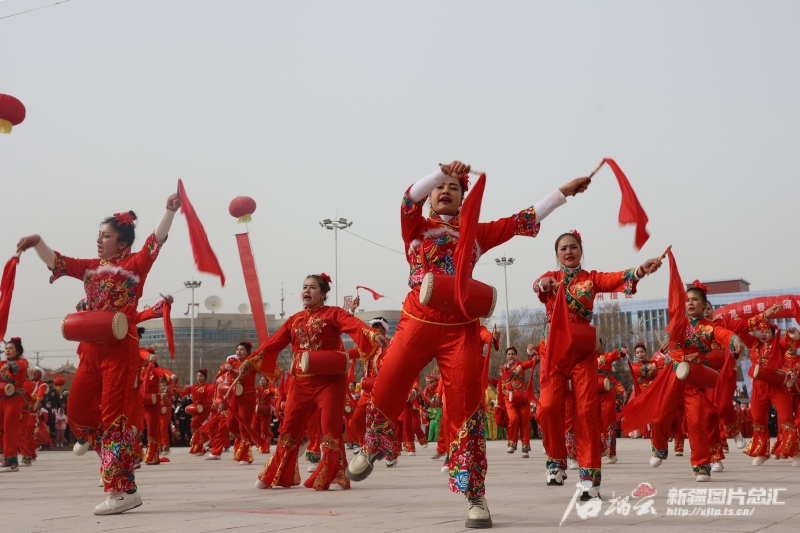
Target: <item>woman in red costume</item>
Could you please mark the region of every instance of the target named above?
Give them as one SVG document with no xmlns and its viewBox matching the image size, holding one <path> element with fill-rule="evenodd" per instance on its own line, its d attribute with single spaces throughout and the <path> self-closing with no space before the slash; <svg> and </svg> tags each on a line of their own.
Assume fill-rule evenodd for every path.
<svg viewBox="0 0 800 533">
<path fill-rule="evenodd" d="M 601 481 L 601 446 L 598 437 L 600 430 L 597 384 L 598 369 L 596 357 L 586 356 L 576 361 L 576 354 L 568 353 L 566 357 L 552 372 L 545 386 L 541 387 L 540 402 L 537 412 L 537 419 L 542 429 L 547 456 L 547 485 L 564 485 L 567 451 L 563 437 L 565 430 L 564 399 L 567 394 L 567 380 L 571 379 L 574 396 L 576 449 L 583 492 L 580 498 L 584 501 L 600 497 L 599 488 Z M 582 270 L 581 263 L 583 251 L 581 238 L 577 231 L 560 235 L 555 244 L 556 257 L 561 266 L 558 272 L 548 272 L 535 281 L 534 290 L 542 303 L 546 305 L 548 324 L 543 338 L 547 338 L 557 294 L 558 284 L 564 283 L 570 322 L 589 325 L 592 319 L 594 296 L 599 293 L 622 292 L 635 295 L 638 280 L 658 269 L 661 263 L 659 258 L 649 259 L 637 268 L 611 273 Z"/>
<path fill-rule="evenodd" d="M 354 340 L 361 359 L 366 363 L 374 357 L 379 346 L 387 347 L 388 339 L 342 309 L 324 305 L 330 286 L 331 279 L 323 274 L 307 276 L 301 292 L 304 310 L 292 316 L 239 367 L 241 374 L 246 377 L 252 369 L 276 377 L 277 358 L 280 351 L 291 343 L 293 357 L 292 370 L 295 380 L 286 402 L 285 413 L 277 449 L 260 474 L 256 483 L 257 488 L 290 487 L 300 483 L 297 461 L 299 439 L 315 411 L 320 410 L 322 435 L 322 458 L 314 473 L 305 483 L 306 487 L 318 490 L 339 490 L 349 488 L 349 482 L 343 473 L 347 463 L 342 433 L 342 424 L 348 374 L 326 375 L 305 374 L 300 368 L 301 352 L 321 350 L 339 350 L 342 345 L 341 336 L 344 332 Z"/>
<path fill-rule="evenodd" d="M 130 419 L 133 402 L 142 402 L 134 383 L 139 365 L 138 338 L 135 322 L 137 304 L 142 293 L 147 276 L 167 237 L 175 212 L 181 206 L 178 194 L 172 194 L 168 199 L 165 213 L 155 230 L 146 240 L 141 251 L 133 253 L 131 247 L 134 241 L 136 215 L 132 212 L 114 214 L 102 223 L 97 240 L 97 259 L 72 259 L 50 249 L 38 234 L 21 238 L 17 246 L 18 251 L 34 247 L 39 256 L 52 272 L 51 283 L 63 276 L 72 277 L 83 281 L 86 297 L 76 306 L 79 312 L 106 310 L 122 312 L 128 317 L 129 332 L 124 339 L 102 343 L 84 342 L 81 348 L 81 362 L 73 380 L 68 402 L 69 424 L 79 439 L 74 451 L 81 456 L 91 446 L 101 445 L 101 472 L 108 498 L 94 509 L 95 515 L 117 514 L 141 505 L 141 497 L 137 492 L 134 475 L 134 441 L 141 428 L 135 427 Z"/>
<path fill-rule="evenodd" d="M 508 447 L 507 452 L 511 454 L 516 451 L 518 439 L 522 441 L 522 458 L 528 458 L 530 450 L 530 402 L 516 403 L 509 400 L 509 395 L 513 393 L 525 393 L 527 386 L 525 374 L 527 370 L 532 370 L 537 362 L 533 358 L 520 363 L 517 349 L 513 346 L 509 346 L 506 351 L 507 363 L 500 368 L 501 376 L 498 380 L 490 380 L 490 382 L 503 396 L 507 419 Z"/>
<path fill-rule="evenodd" d="M 144 462 L 149 465 L 160 465 L 159 451 L 161 438 L 161 416 L 162 404 L 160 400 L 160 382 L 162 377 L 173 383 L 177 383 L 177 375 L 168 370 L 158 366 L 157 356 L 151 352 L 143 362 L 144 370 L 142 377 L 146 382 L 143 396 L 144 416 L 147 427 L 147 448 L 144 458 Z"/>
<path fill-rule="evenodd" d="M 793 458 L 792 466 L 800 467 L 800 446 L 792 408 L 792 400 L 788 386 L 793 386 L 797 381 L 791 363 L 787 364 L 785 357 L 786 350 L 795 350 L 800 344 L 800 331 L 793 327 L 789 328 L 781 339 L 779 329 L 764 319 L 758 327 L 757 336 L 746 334 L 741 337 L 750 350 L 750 357 L 752 364 L 749 377 L 753 378 L 757 364 L 761 369 L 781 370 L 788 374 L 787 382 L 779 385 L 770 383 L 759 379 L 753 379 L 750 408 L 753 419 L 753 436 L 743 452 L 753 458 L 752 465 L 759 466 L 770 458 L 770 452 L 778 459 Z M 769 444 L 770 436 L 767 426 L 770 403 L 774 406 L 777 412 L 778 434 L 778 444 L 771 451 Z M 757 317 L 764 317 L 763 313 Z"/>
<path fill-rule="evenodd" d="M 19 428 L 21 421 L 24 398 L 24 385 L 27 379 L 28 361 L 22 357 L 24 351 L 20 338 L 12 338 L 6 343 L 5 350 L 6 361 L 0 366 L 0 381 L 14 386 L 14 392 L 9 396 L 0 396 L 0 427 L 3 431 L 3 461 L 0 473 L 18 472 Z"/>
<path fill-rule="evenodd" d="M 159 452 L 160 456 L 165 456 L 170 454 L 170 427 L 172 418 L 174 403 L 174 396 L 173 392 L 175 389 L 168 379 L 162 377 L 160 381 L 159 398 L 160 411 L 159 420 Z"/>
<path fill-rule="evenodd" d="M 371 392 L 362 389 L 359 397 L 357 406 L 353 416 L 353 424 L 356 442 L 358 443 L 359 449 L 364 446 L 364 441 L 367 428 L 367 410 L 371 397 Z M 383 363 L 385 351 L 380 349 L 374 358 L 370 361 L 364 364 L 364 378 L 376 378 Z M 369 326 L 383 335 L 387 334 L 389 327 L 388 322 L 382 317 L 376 317 L 369 321 Z M 387 457 L 387 461 L 392 460 L 397 457 Z"/>
<path fill-rule="evenodd" d="M 450 491 L 467 495 L 468 503 L 467 527 L 491 527 L 491 518 L 485 498 L 486 463 L 482 377 L 482 361 L 479 320 L 425 306 L 420 303 L 420 286 L 426 273 L 455 275 L 454 255 L 461 228 L 460 208 L 468 187 L 467 175 L 471 168 L 456 160 L 412 185 L 406 192 L 401 203 L 401 227 L 410 274 L 408 282 L 411 292 L 404 302 L 402 316 L 382 370 L 376 381 L 368 414 L 369 427 L 364 448 L 348 467 L 348 477 L 353 480 L 364 480 L 372 470 L 374 461 L 382 458 L 394 440 L 394 425 L 404 408 L 405 394 L 422 369 L 435 357 L 443 375 L 449 435 L 458 436 L 449 446 Z M 536 237 L 542 220 L 553 210 L 566 202 L 566 197 L 583 192 L 590 182 L 582 177 L 556 190 L 540 203 L 498 221 L 478 224 L 476 240 L 471 259 L 469 276 L 480 255 L 518 235 Z M 423 216 L 423 206 L 429 198 L 431 206 L 429 219 Z"/>
<path fill-rule="evenodd" d="M 685 423 L 691 446 L 691 462 L 696 482 L 710 482 L 711 468 L 711 456 L 705 419 L 705 404 L 704 389 L 678 379 L 675 371 L 679 363 L 687 361 L 708 365 L 706 358 L 714 341 L 728 348 L 731 354 L 739 354 L 745 346 L 737 335 L 713 322 L 703 318 L 704 307 L 707 300 L 705 291 L 696 283 L 687 290 L 686 309 L 687 313 L 686 342 L 668 353 L 669 338 L 668 334 L 660 350 L 669 357 L 664 371 L 669 373 L 660 412 L 655 415 L 652 425 L 652 456 L 650 460 L 651 466 L 658 467 L 668 455 L 668 439 L 677 404 L 683 399 L 685 415 Z"/>
<path fill-rule="evenodd" d="M 266 442 L 266 447 L 259 447 L 259 453 L 264 454 L 270 453 L 270 446 L 273 435 L 271 430 L 272 418 L 272 403 L 276 393 L 274 387 L 270 386 L 270 382 L 266 376 L 260 376 L 260 386 L 256 387 L 257 409 L 253 419 L 253 427 Z"/>
<path fill-rule="evenodd" d="M 635 346 L 634 354 L 637 361 L 631 365 L 633 373 L 633 377 L 639 385 L 640 390 L 645 390 L 653 381 L 656 377 L 659 369 L 663 369 L 663 363 L 660 367 L 654 362 L 648 361 L 648 354 L 645 345 L 640 343 Z M 631 438 L 651 438 L 646 426 L 640 430 L 636 430 L 630 434 Z"/>
<path fill-rule="evenodd" d="M 211 414 L 210 408 L 214 397 L 214 384 L 207 384 L 207 369 L 201 368 L 196 375 L 197 383 L 183 390 L 180 395 L 183 397 L 191 394 L 192 400 L 192 404 L 199 409 L 202 405 L 202 412 L 198 412 L 192 415 L 191 427 L 193 431 L 190 443 L 190 447 L 189 454 L 197 456 L 201 456 L 206 453 L 205 444 L 210 441 L 212 435 L 199 431 Z"/>
<path fill-rule="evenodd" d="M 257 401 L 255 381 L 256 373 L 252 372 L 246 375 L 240 375 L 239 368 L 243 362 L 250 356 L 252 349 L 252 343 L 246 340 L 239 343 L 235 353 L 236 357 L 227 362 L 224 367 L 234 381 L 243 386 L 241 395 L 234 394 L 233 387 L 224 399 L 231 410 L 235 409 L 242 419 L 249 423 L 253 418 Z M 239 420 L 230 413 L 227 421 L 228 432 L 235 435 L 235 439 L 233 459 L 241 465 L 250 465 L 254 460 L 251 448 L 253 444 L 246 430 L 240 428 Z"/>
</svg>

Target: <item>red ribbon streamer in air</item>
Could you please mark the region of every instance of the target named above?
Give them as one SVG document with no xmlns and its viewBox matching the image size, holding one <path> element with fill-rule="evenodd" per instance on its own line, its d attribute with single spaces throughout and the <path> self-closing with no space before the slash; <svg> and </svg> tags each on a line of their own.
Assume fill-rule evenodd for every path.
<svg viewBox="0 0 800 533">
<path fill-rule="evenodd" d="M 678 344 L 685 344 L 687 322 L 686 317 L 686 304 L 687 296 L 670 246 L 665 253 L 669 258 L 670 277 L 668 293 L 668 303 L 669 323 L 665 332 L 669 334 L 669 345 L 666 353 L 668 354 L 675 349 Z"/>
<path fill-rule="evenodd" d="M 648 218 L 629 182 L 627 178 L 613 159 L 607 158 L 603 160 L 613 171 L 618 181 L 622 195 L 622 200 L 619 215 L 619 225 L 636 224 L 635 243 L 636 248 L 640 250 L 648 240 L 650 236 L 646 229 Z"/>
<path fill-rule="evenodd" d="M 172 360 L 174 360 L 175 349 L 173 328 L 171 320 L 171 305 L 164 300 L 163 311 L 163 321 L 165 332 L 166 337 L 168 342 L 168 349 L 171 356 Z"/>
<path fill-rule="evenodd" d="M 455 297 L 465 317 L 472 318 L 466 310 L 466 301 L 469 295 L 469 282 L 473 267 L 472 262 L 475 241 L 477 236 L 482 198 L 485 187 L 485 174 L 482 174 L 465 200 L 460 214 L 461 218 L 460 233 L 454 254 L 455 278 Z"/>
<path fill-rule="evenodd" d="M 207 235 L 197 215 L 186 194 L 182 181 L 178 179 L 178 190 L 181 202 L 181 213 L 186 217 L 195 261 L 198 271 L 220 276 L 222 287 L 225 283 L 225 278 L 218 261 L 208 241 Z"/>
<path fill-rule="evenodd" d="M 357 289 L 363 289 L 371 293 L 375 301 L 376 300 L 386 296 L 380 294 L 373 290 L 367 287 L 361 286 L 357 286 Z"/>
<path fill-rule="evenodd" d="M 557 367 L 566 355 L 568 350 L 572 343 L 572 335 L 569 322 L 569 314 L 565 291 L 566 289 L 566 283 L 559 283 L 559 286 L 551 318 L 547 344 L 546 354 L 542 361 L 540 372 L 540 383 L 545 386 L 549 381 L 550 375 Z"/>
<path fill-rule="evenodd" d="M 19 256 L 14 255 L 6 264 L 3 271 L 2 279 L 0 282 L 0 339 L 4 339 L 6 333 L 9 315 L 10 306 L 15 282 L 16 268 L 19 262 Z"/>
</svg>

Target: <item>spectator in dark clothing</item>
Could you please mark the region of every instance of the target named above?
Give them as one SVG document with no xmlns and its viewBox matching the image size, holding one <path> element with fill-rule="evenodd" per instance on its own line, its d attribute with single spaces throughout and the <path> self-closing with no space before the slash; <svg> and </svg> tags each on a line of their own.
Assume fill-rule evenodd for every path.
<svg viewBox="0 0 800 533">
<path fill-rule="evenodd" d="M 187 399 L 176 403 L 176 409 L 174 415 L 177 422 L 181 440 L 181 445 L 187 446 L 191 439 L 192 432 L 191 429 L 191 415 L 187 414 L 185 408 L 191 402 Z"/>
</svg>

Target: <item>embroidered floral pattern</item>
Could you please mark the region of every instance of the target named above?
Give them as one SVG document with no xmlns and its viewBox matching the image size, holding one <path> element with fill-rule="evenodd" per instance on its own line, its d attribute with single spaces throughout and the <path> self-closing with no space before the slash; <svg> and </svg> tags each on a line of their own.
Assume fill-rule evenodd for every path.
<svg viewBox="0 0 800 533">
<path fill-rule="evenodd" d="M 711 469 L 710 465 L 692 465 L 692 470 L 696 476 L 702 475 L 711 476 Z"/>
<path fill-rule="evenodd" d="M 365 435 L 365 444 L 364 448 L 366 453 L 373 454 L 383 450 L 387 460 L 395 460 L 400 451 L 395 449 L 395 432 L 394 427 L 390 420 L 379 410 L 374 405 L 371 399 L 367 408 L 367 431 Z"/>
<path fill-rule="evenodd" d="M 722 442 L 710 446 L 711 458 L 710 460 L 712 463 L 721 461 L 725 459 L 724 449 L 723 451 Z"/>
<path fill-rule="evenodd" d="M 135 487 L 135 481 L 134 470 L 135 466 L 134 449 L 134 442 L 136 438 L 136 430 L 129 425 L 126 416 L 120 416 L 108 429 L 103 435 L 100 454 L 101 462 L 101 476 L 104 482 L 106 492 L 121 491 L 132 491 Z"/>
<path fill-rule="evenodd" d="M 570 427 L 565 432 L 565 441 L 567 452 L 567 458 L 575 459 L 576 455 L 576 436 L 574 430 L 574 428 Z"/>
<path fill-rule="evenodd" d="M 668 449 L 664 449 L 660 450 L 655 448 L 656 447 L 652 447 L 652 456 L 658 458 L 662 459 L 666 459 L 668 456 Z M 676 442 L 676 447 L 677 445 L 677 440 Z M 677 448 L 676 451 L 678 451 Z"/>
<path fill-rule="evenodd" d="M 551 470 L 549 469 L 560 468 L 566 471 L 567 463 L 566 459 L 559 460 L 548 457 L 546 461 L 546 469 Z"/>
<path fill-rule="evenodd" d="M 513 218 L 515 225 L 514 235 L 518 235 L 536 237 L 539 233 L 541 224 L 536 222 L 536 216 L 534 207 L 532 206 L 514 215 Z"/>
<path fill-rule="evenodd" d="M 320 447 L 322 452 L 322 458 L 321 463 L 317 470 L 307 481 L 305 485 L 316 490 L 327 490 L 331 484 L 337 484 L 346 489 L 350 489 L 350 484 L 344 473 L 346 469 L 346 461 L 342 454 L 339 440 L 335 439 L 332 434 L 326 434 L 322 439 Z"/>
<path fill-rule="evenodd" d="M 449 487 L 452 492 L 462 493 L 468 496 L 485 494 L 485 478 L 488 466 L 486 456 L 484 417 L 484 408 L 482 402 L 476 410 L 465 422 L 459 430 L 455 439 L 449 446 L 449 468 L 450 474 Z"/>
<path fill-rule="evenodd" d="M 278 440 L 278 445 L 275 452 L 257 478 L 269 487 L 280 486 L 283 472 L 287 465 L 287 462 L 291 464 L 290 468 L 294 468 L 294 473 L 291 486 L 295 486 L 300 484 L 300 479 L 298 467 L 297 454 L 293 451 L 298 448 L 290 433 L 281 433 Z"/>
<path fill-rule="evenodd" d="M 593 487 L 599 487 L 601 483 L 601 468 L 586 468 L 580 467 L 579 472 L 581 481 L 591 481 Z"/>
<path fill-rule="evenodd" d="M 765 456 L 769 457 L 769 446 L 770 438 L 767 429 L 764 425 L 753 422 L 753 433 L 751 438 L 743 452 L 751 457 Z"/>
<path fill-rule="evenodd" d="M 628 295 L 636 294 L 635 293 L 636 271 L 638 270 L 638 267 L 623 271 L 623 275 L 624 287 L 623 292 Z"/>
</svg>

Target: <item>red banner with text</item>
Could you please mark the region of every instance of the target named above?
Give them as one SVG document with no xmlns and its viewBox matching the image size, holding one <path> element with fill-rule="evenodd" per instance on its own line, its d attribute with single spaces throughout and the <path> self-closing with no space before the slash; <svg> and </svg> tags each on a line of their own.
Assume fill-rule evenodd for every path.
<svg viewBox="0 0 800 533">
<path fill-rule="evenodd" d="M 236 234 L 237 243 L 247 291 L 259 342 L 259 345 L 264 343 L 269 336 L 259 282 L 248 233 Z"/>
</svg>

